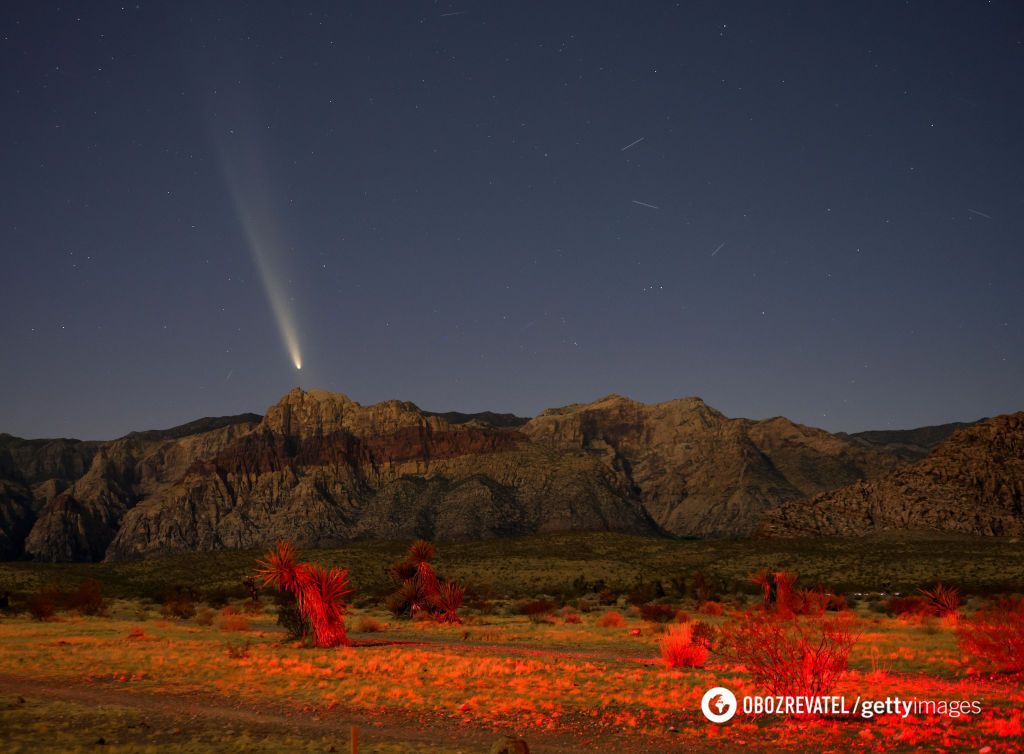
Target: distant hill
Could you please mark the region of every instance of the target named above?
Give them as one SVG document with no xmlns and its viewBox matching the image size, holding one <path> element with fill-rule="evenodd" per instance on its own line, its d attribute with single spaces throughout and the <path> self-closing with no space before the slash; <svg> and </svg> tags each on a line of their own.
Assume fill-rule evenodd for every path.
<svg viewBox="0 0 1024 754">
<path fill-rule="evenodd" d="M 1024 411 L 991 418 L 960 428 L 939 444 L 925 458 L 874 480 L 860 482 L 818 495 L 812 499 L 788 503 L 773 510 L 765 516 L 761 532 L 770 536 L 858 536 L 886 531 L 928 530 L 987 535 L 1016 536 L 1024 534 Z"/>
<path fill-rule="evenodd" d="M 872 447 L 886 450 L 894 453 L 905 459 L 912 461 L 925 457 L 934 447 L 952 435 L 956 430 L 976 424 L 983 419 L 973 422 L 956 422 L 905 430 L 885 430 L 867 431 L 849 434 L 837 433 L 841 436 L 848 437 Z"/>
<path fill-rule="evenodd" d="M 452 425 L 460 425 L 474 422 L 493 427 L 514 428 L 523 426 L 531 419 L 527 418 L 508 413 L 496 413 L 488 411 L 476 413 L 464 413 L 452 411 L 446 412 L 440 412 L 422 411 L 423 415 L 440 417 Z"/>
<path fill-rule="evenodd" d="M 254 424 L 260 421 L 261 416 L 253 413 L 246 413 L 237 415 L 201 418 L 190 422 L 167 429 L 159 430 L 149 430 L 132 432 L 124 437 L 128 438 L 149 440 L 168 439 L 177 439 L 210 431 L 235 424 Z"/>
</svg>

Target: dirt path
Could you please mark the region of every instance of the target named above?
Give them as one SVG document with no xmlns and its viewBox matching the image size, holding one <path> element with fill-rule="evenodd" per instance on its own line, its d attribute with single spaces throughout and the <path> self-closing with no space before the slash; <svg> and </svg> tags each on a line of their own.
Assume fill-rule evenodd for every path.
<svg viewBox="0 0 1024 754">
<path fill-rule="evenodd" d="M 237 725 L 254 734 L 289 734 L 321 737 L 336 735 L 342 744 L 337 751 L 347 751 L 351 725 L 360 728 L 360 741 L 456 746 L 464 750 L 487 752 L 490 746 L 504 732 L 444 718 L 389 712 L 384 715 L 370 715 L 352 711 L 335 710 L 323 717 L 314 709 L 300 710 L 277 706 L 246 703 L 220 695 L 202 692 L 178 693 L 126 688 L 72 679 L 53 680 L 0 676 L 0 697 L 72 702 L 91 706 L 112 706 L 133 709 L 166 721 L 168 725 L 186 730 L 197 723 L 216 725 Z M 693 746 L 674 747 L 671 742 L 637 741 L 631 737 L 586 741 L 551 734 L 531 732 L 527 737 L 532 752 L 576 754 L 613 750 L 621 754 L 643 754 L 650 752 L 694 751 Z"/>
</svg>

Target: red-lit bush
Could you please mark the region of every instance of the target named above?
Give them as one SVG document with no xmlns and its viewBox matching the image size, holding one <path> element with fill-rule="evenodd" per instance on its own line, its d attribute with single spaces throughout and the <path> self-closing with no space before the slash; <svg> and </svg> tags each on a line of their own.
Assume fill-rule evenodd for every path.
<svg viewBox="0 0 1024 754">
<path fill-rule="evenodd" d="M 915 595 L 907 596 L 894 597 L 885 602 L 885 611 L 889 614 L 897 617 L 908 618 L 922 618 L 932 614 L 932 609 L 928 602 L 924 597 Z"/>
<path fill-rule="evenodd" d="M 596 622 L 596 626 L 604 628 L 620 628 L 625 626 L 626 621 L 622 614 L 616 611 L 608 611 L 601 615 Z"/>
<path fill-rule="evenodd" d="M 931 613 L 937 617 L 949 617 L 957 615 L 961 602 L 961 598 L 958 587 L 948 586 L 938 582 L 932 588 L 919 590 L 924 597 L 931 609 Z"/>
<path fill-rule="evenodd" d="M 294 595 L 299 613 L 302 619 L 304 639 L 310 633 L 317 647 L 332 647 L 349 644 L 344 625 L 344 617 L 347 611 L 346 599 L 351 592 L 347 570 L 338 568 L 325 569 L 317 564 L 297 563 L 294 547 L 288 542 L 279 542 L 276 549 L 270 551 L 260 563 L 258 571 L 266 585 L 272 585 Z"/>
<path fill-rule="evenodd" d="M 463 587 L 453 582 L 446 582 L 437 587 L 431 599 L 431 605 L 439 622 L 457 624 L 461 623 L 458 611 L 463 601 L 464 591 Z"/>
<path fill-rule="evenodd" d="M 962 619 L 957 626 L 956 631 L 959 644 L 965 655 L 974 661 L 1006 671 L 1015 672 L 1024 671 L 1024 598 L 1003 598 L 976 612 L 972 617 Z"/>
<path fill-rule="evenodd" d="M 397 617 L 431 618 L 448 623 L 461 623 L 458 613 L 465 594 L 464 588 L 454 582 L 441 582 L 430 563 L 436 552 L 434 545 L 424 540 L 418 540 L 412 543 L 405 558 L 393 564 L 388 571 L 394 581 L 398 582 L 398 589 L 385 599 L 385 606 Z"/>
<path fill-rule="evenodd" d="M 708 658 L 709 652 L 708 647 L 704 644 L 694 640 L 692 628 L 692 624 L 672 625 L 660 638 L 659 645 L 662 660 L 668 667 L 675 668 L 686 667 L 686 668 L 702 666 Z"/>
<path fill-rule="evenodd" d="M 847 667 L 848 657 L 856 641 L 851 619 L 843 617 L 825 618 L 821 616 L 800 617 L 787 620 L 765 613 L 749 613 L 742 619 L 723 627 L 719 651 L 729 658 L 743 665 L 762 689 L 773 695 L 827 695 Z"/>
</svg>

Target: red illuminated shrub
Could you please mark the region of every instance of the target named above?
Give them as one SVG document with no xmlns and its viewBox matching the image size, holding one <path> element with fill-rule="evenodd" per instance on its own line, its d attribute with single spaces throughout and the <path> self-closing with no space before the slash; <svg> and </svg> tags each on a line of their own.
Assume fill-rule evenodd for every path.
<svg viewBox="0 0 1024 754">
<path fill-rule="evenodd" d="M 912 595 L 891 598 L 885 604 L 885 611 L 889 614 L 897 617 L 908 618 L 922 618 L 932 614 L 932 610 L 927 600 L 921 596 Z"/>
<path fill-rule="evenodd" d="M 540 599 L 525 601 L 518 606 L 520 613 L 527 616 L 532 623 L 549 623 L 554 622 L 553 614 L 556 608 L 555 604 L 549 600 L 541 598 Z"/>
<path fill-rule="evenodd" d="M 691 642 L 702 645 L 710 651 L 714 650 L 718 633 L 714 626 L 702 621 L 697 621 L 691 624 Z"/>
<path fill-rule="evenodd" d="M 694 640 L 691 623 L 671 626 L 662 636 L 659 642 L 661 657 L 668 667 L 676 668 L 685 667 L 701 667 L 707 660 L 709 653 L 708 647 Z"/>
<path fill-rule="evenodd" d="M 346 599 L 351 592 L 347 571 L 339 568 L 325 569 L 317 564 L 297 563 L 294 547 L 288 542 L 279 542 L 276 548 L 267 553 L 264 560 L 259 562 L 259 572 L 265 583 L 294 595 L 298 611 L 303 621 L 304 637 L 307 629 L 317 647 L 332 647 L 349 644 L 344 625 L 344 617 L 347 611 Z"/>
<path fill-rule="evenodd" d="M 931 610 L 931 614 L 937 617 L 949 617 L 957 614 L 962 601 L 957 587 L 947 586 L 938 581 L 932 588 L 919 590 L 924 597 Z"/>
<path fill-rule="evenodd" d="M 720 650 L 727 657 L 743 665 L 761 688 L 773 695 L 828 695 L 847 666 L 848 658 L 855 641 L 851 620 L 843 617 L 827 618 L 819 616 L 783 620 L 776 616 L 760 613 L 749 613 L 742 619 L 723 628 Z"/>
<path fill-rule="evenodd" d="M 608 611 L 601 615 L 597 620 L 596 625 L 603 628 L 619 628 L 624 627 L 626 622 L 622 614 L 616 611 Z"/>
<path fill-rule="evenodd" d="M 700 607 L 700 612 L 706 615 L 713 616 L 720 616 L 724 614 L 725 608 L 721 603 L 713 601 L 709 601 L 703 603 Z"/>
<path fill-rule="evenodd" d="M 431 605 L 439 622 L 458 624 L 462 622 L 457 613 L 463 601 L 464 588 L 453 582 L 446 582 L 437 587 L 431 598 Z"/>
<path fill-rule="evenodd" d="M 354 626 L 354 631 L 361 633 L 371 633 L 382 632 L 386 630 L 386 626 L 381 623 L 377 620 L 371 617 L 366 616 L 359 619 Z"/>
<path fill-rule="evenodd" d="M 794 573 L 785 571 L 770 572 L 766 569 L 762 569 L 749 576 L 749 581 L 761 588 L 763 609 L 767 612 L 772 612 L 780 616 L 805 615 L 815 615 L 830 609 L 838 611 L 845 607 L 845 600 L 840 600 L 828 594 L 824 588 L 820 586 L 811 589 L 795 587 L 798 576 Z"/>
<path fill-rule="evenodd" d="M 393 564 L 389 569 L 392 579 L 398 583 L 398 589 L 385 599 L 385 605 L 395 617 L 410 616 L 417 618 L 433 618 L 440 622 L 461 623 L 458 612 L 466 592 L 463 587 L 453 582 L 441 583 L 429 561 L 435 556 L 436 550 L 433 544 L 422 539 L 412 543 L 405 558 Z"/>
<path fill-rule="evenodd" d="M 1024 671 L 1024 598 L 1004 598 L 978 611 L 970 618 L 962 619 L 957 626 L 956 633 L 961 648 L 968 657 L 975 661 L 1007 671 L 1015 672 Z"/>
<path fill-rule="evenodd" d="M 231 632 L 246 631 L 250 630 L 250 625 L 247 617 L 227 607 L 221 614 L 216 622 L 219 629 L 226 632 Z"/>
</svg>

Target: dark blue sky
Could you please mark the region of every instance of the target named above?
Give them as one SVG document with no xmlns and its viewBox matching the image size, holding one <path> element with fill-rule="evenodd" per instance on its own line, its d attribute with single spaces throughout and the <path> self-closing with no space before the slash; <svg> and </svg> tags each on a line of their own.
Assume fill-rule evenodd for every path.
<svg viewBox="0 0 1024 754">
<path fill-rule="evenodd" d="M 648 402 L 696 394 L 731 416 L 783 416 L 836 431 L 915 426 L 1024 409 L 1024 99 L 1024 5 L 1018 2 L 685 3 L 519 2 L 5 3 L 0 13 L 2 201 L 0 205 L 0 432 L 105 438 L 209 415 L 262 410 L 295 384 L 341 391 L 364 403 L 398 396 L 433 410 L 499 410 L 523 414 L 616 391 Z M 304 366 L 297 372 L 281 336 L 280 316 L 291 320 Z M 276 315 L 258 268 L 260 258 L 279 302 Z"/>
</svg>

